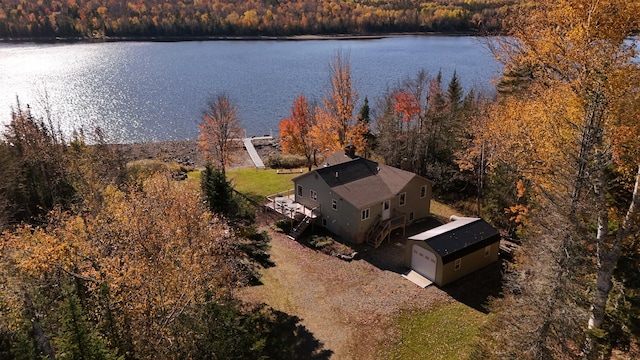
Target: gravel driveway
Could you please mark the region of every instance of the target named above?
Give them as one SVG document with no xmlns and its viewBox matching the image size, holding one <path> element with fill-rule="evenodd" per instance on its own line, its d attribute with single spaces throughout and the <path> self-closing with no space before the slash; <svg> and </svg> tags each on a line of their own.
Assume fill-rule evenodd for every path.
<svg viewBox="0 0 640 360">
<path fill-rule="evenodd" d="M 377 249 L 362 253 L 362 259 L 349 262 L 318 252 L 269 229 L 269 220 L 263 220 L 262 229 L 269 231 L 272 237 L 270 256 L 277 266 L 263 270 L 263 285 L 244 289 L 240 295 L 245 301 L 266 303 L 276 309 L 301 318 L 304 326 L 328 349 L 334 352 L 333 359 L 382 359 L 382 345 L 397 341 L 399 337 L 394 325 L 394 319 L 404 309 L 427 309 L 436 305 L 456 300 L 446 292 L 432 285 L 424 290 L 400 276 L 405 269 L 402 264 L 403 244 L 401 233 Z M 425 223 L 421 226 L 433 227 L 434 223 Z"/>
</svg>

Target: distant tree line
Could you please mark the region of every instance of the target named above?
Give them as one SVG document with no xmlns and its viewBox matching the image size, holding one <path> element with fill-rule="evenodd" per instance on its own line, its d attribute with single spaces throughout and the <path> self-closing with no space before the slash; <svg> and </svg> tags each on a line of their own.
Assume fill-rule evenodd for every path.
<svg viewBox="0 0 640 360">
<path fill-rule="evenodd" d="M 47 38 L 158 37 L 247 36 L 282 36 L 308 34 L 360 34 L 402 32 L 450 32 L 497 31 L 502 27 L 502 21 L 512 9 L 518 7 L 520 0 L 479 0 L 465 1 L 457 0 L 435 1 L 412 0 L 402 1 L 290 0 L 274 1 L 194 0 L 139 0 L 125 1 L 103 0 L 44 0 L 40 1 L 4 0 L 0 3 L 0 38 Z"/>
</svg>

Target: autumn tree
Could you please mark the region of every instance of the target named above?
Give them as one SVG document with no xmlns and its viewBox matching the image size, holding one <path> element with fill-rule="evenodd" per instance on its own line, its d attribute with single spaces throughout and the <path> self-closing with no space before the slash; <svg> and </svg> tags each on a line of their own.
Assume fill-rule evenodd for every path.
<svg viewBox="0 0 640 360">
<path fill-rule="evenodd" d="M 100 337 L 108 339 L 107 343 L 123 352 L 130 351 L 137 358 L 168 357 L 181 334 L 175 333 L 178 319 L 192 304 L 202 302 L 207 292 L 223 299 L 232 296 L 232 288 L 247 282 L 249 278 L 239 252 L 234 232 L 206 211 L 197 190 L 182 185 L 161 174 L 148 179 L 141 190 L 138 186 L 128 192 L 111 187 L 105 192 L 104 208 L 98 214 L 74 215 L 59 212 L 51 214 L 48 227 L 22 227 L 13 232 L 4 234 L 0 269 L 7 281 L 0 295 L 15 316 L 7 317 L 6 321 L 25 321 L 33 326 L 40 321 L 50 324 L 32 335 L 44 340 L 40 352 L 47 355 L 56 354 L 63 347 L 70 351 L 72 347 L 83 345 L 68 336 L 70 331 L 82 333 L 87 345 L 98 351 L 101 344 L 97 342 Z M 83 325 L 87 320 L 98 333 L 90 333 Z M 51 303 L 60 304 L 62 313 L 55 313 Z M 24 311 L 38 314 L 38 318 L 21 316 Z M 68 293 L 59 293 L 68 285 L 74 286 Z M 57 314 L 65 314 L 59 323 L 54 321 Z M 76 308 L 75 301 L 82 301 L 82 305 Z"/>
<path fill-rule="evenodd" d="M 491 147 L 492 165 L 508 164 L 529 184 L 531 193 L 530 215 L 517 265 L 509 275 L 504 298 L 494 303 L 499 315 L 490 337 L 488 353 L 497 358 L 569 358 L 606 356 L 610 348 L 607 344 L 614 339 L 607 337 L 606 305 L 611 296 L 615 268 L 638 220 L 638 186 L 640 158 L 631 142 L 621 147 L 619 134 L 638 127 L 637 104 L 639 100 L 640 68 L 632 61 L 635 49 L 626 42 L 638 25 L 637 19 L 640 3 L 618 0 L 596 1 L 545 1 L 538 2 L 512 20 L 509 38 L 500 39 L 494 49 L 505 62 L 505 74 L 519 74 L 520 84 L 504 94 L 492 109 L 487 126 L 485 144 Z M 624 184 L 622 194 L 613 184 Z"/>
<path fill-rule="evenodd" d="M 290 116 L 280 122 L 280 139 L 282 147 L 284 153 L 301 155 L 305 157 L 309 171 L 314 163 L 316 153 L 318 150 L 315 140 L 312 135 L 311 130 L 314 125 L 316 120 L 313 108 L 308 102 L 307 98 L 301 95 L 293 102 Z"/>
<path fill-rule="evenodd" d="M 338 51 L 330 64 L 330 85 L 327 90 L 327 94 L 323 101 L 323 107 L 316 110 L 316 124 L 311 131 L 320 149 L 331 151 L 341 150 L 348 144 L 354 145 L 358 151 L 364 151 L 366 144 L 365 136 L 369 130 L 367 123 L 355 121 L 354 112 L 358 97 L 352 83 L 349 57 Z"/>
<path fill-rule="evenodd" d="M 431 77 L 424 71 L 420 71 L 416 76 L 404 79 L 384 95 L 385 99 L 379 102 L 376 121 L 377 127 L 376 138 L 378 147 L 376 151 L 383 157 L 388 164 L 401 167 L 432 179 L 438 184 L 438 191 L 445 195 L 466 187 L 466 180 L 461 176 L 455 163 L 455 155 L 462 147 L 468 131 L 465 126 L 473 114 L 478 111 L 479 102 L 474 92 L 470 91 L 465 95 L 455 72 L 452 77 L 447 92 L 443 89 L 441 72 L 435 77 Z"/>
<path fill-rule="evenodd" d="M 198 136 L 198 141 L 207 161 L 211 162 L 214 168 L 218 169 L 224 174 L 227 166 L 232 165 L 236 159 L 238 154 L 242 149 L 242 145 L 240 140 L 242 136 L 242 131 L 236 108 L 227 94 L 220 94 L 208 101 L 206 110 L 204 110 L 202 120 L 199 125 L 200 132 Z"/>
<path fill-rule="evenodd" d="M 352 82 L 350 61 L 348 56 L 338 51 L 334 57 L 330 65 L 330 72 L 331 84 L 327 96 L 324 100 L 325 107 L 332 116 L 334 130 L 337 130 L 339 146 L 343 147 L 347 145 L 348 140 L 347 135 L 353 120 L 353 114 L 358 95 L 353 86 Z"/>
</svg>

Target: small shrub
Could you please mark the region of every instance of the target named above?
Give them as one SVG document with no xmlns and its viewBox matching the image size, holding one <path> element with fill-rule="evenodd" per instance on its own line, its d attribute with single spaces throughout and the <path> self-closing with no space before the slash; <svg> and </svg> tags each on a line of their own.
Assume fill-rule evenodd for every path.
<svg viewBox="0 0 640 360">
<path fill-rule="evenodd" d="M 126 170 L 127 177 L 132 180 L 135 179 L 145 179 L 155 174 L 162 172 L 166 172 L 171 174 L 178 173 L 187 173 L 192 169 L 174 162 L 165 162 L 161 160 L 153 159 L 144 159 L 142 160 L 137 160 L 127 163 Z"/>
<path fill-rule="evenodd" d="M 291 231 L 292 227 L 291 221 L 287 219 L 282 219 L 284 220 L 280 220 L 276 221 L 272 228 L 275 231 L 287 234 Z"/>
<path fill-rule="evenodd" d="M 321 249 L 334 244 L 334 240 L 333 238 L 329 236 L 325 236 L 313 235 L 309 241 L 309 244 L 316 249 Z"/>
</svg>

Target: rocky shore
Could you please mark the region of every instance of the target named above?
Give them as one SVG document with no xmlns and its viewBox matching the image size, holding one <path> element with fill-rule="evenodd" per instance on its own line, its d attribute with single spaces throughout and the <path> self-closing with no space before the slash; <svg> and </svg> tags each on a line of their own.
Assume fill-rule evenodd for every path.
<svg viewBox="0 0 640 360">
<path fill-rule="evenodd" d="M 168 162 L 174 161 L 184 165 L 200 168 L 204 167 L 205 161 L 203 154 L 196 140 L 180 140 L 178 141 L 169 141 L 138 143 L 122 144 L 115 145 L 122 154 L 126 162 L 149 159 L 155 159 Z M 272 154 L 280 152 L 280 148 L 277 139 L 269 140 L 254 140 L 254 145 L 258 153 L 264 161 Z M 238 160 L 230 169 L 237 168 L 246 168 L 254 166 L 254 165 L 245 149 L 240 152 Z"/>
</svg>

